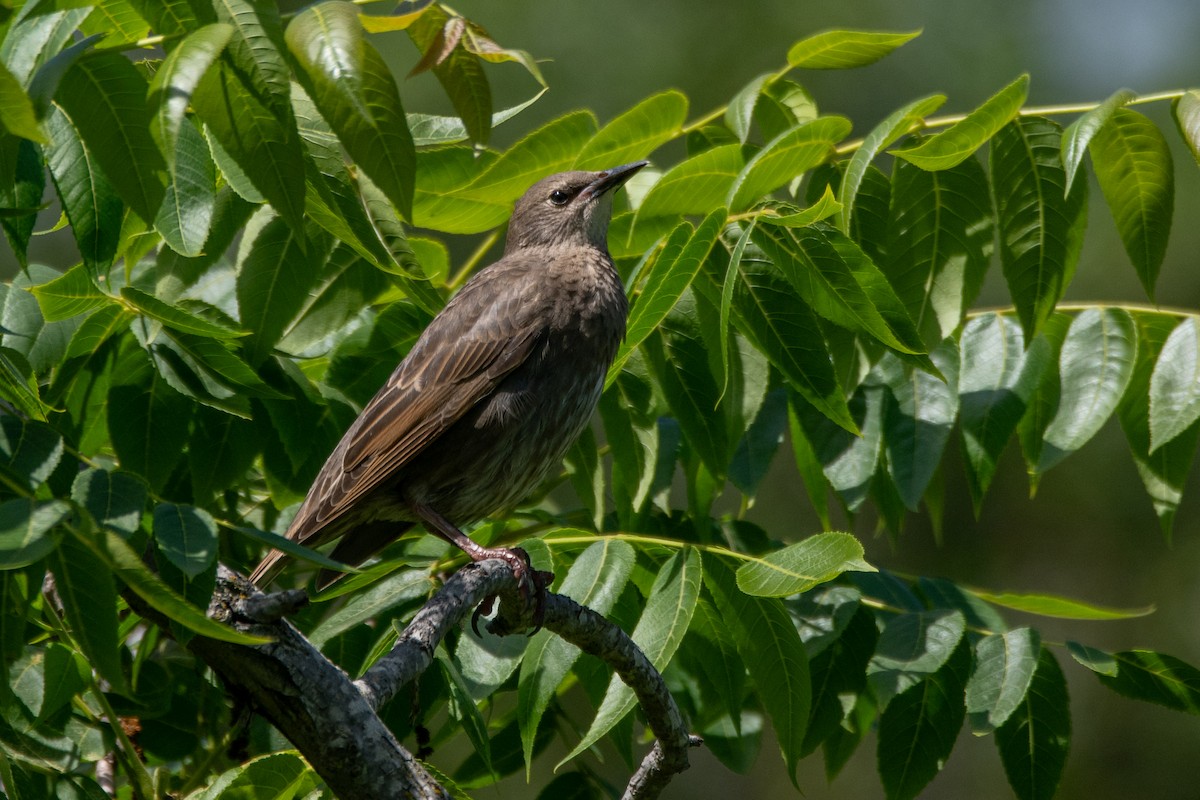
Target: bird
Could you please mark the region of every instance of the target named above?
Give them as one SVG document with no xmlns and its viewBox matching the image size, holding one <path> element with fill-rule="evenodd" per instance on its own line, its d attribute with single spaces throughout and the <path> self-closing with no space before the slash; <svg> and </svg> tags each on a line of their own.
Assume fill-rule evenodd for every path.
<svg viewBox="0 0 1200 800">
<path fill-rule="evenodd" d="M 485 547 L 471 540 L 460 527 L 514 507 L 549 475 L 591 419 L 625 331 L 629 302 L 606 243 L 615 191 L 648 163 L 640 161 L 599 171 L 570 171 L 546 177 L 532 185 L 514 205 L 502 257 L 470 278 L 435 317 L 329 455 L 286 532 L 286 538 L 312 548 L 340 539 L 328 555 L 334 560 L 356 567 L 417 524 L 460 548 L 474 561 L 500 557 L 512 567 L 523 595 L 545 588 L 520 548 Z M 286 566 L 286 554 L 272 549 L 253 570 L 251 582 L 265 589 Z M 316 577 L 318 590 L 332 584 L 342 573 L 325 569 Z"/>
</svg>

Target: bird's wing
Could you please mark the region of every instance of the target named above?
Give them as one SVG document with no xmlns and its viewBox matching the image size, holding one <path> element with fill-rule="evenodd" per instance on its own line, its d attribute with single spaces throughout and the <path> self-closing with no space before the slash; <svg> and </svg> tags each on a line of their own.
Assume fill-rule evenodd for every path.
<svg viewBox="0 0 1200 800">
<path fill-rule="evenodd" d="M 537 298 L 522 297 L 512 284 L 528 267 L 509 257 L 468 283 L 432 323 L 376 396 L 370 401 L 324 465 L 289 530 L 288 538 L 317 545 L 327 539 L 319 533 L 389 478 L 494 389 L 504 377 L 527 360 L 543 331 L 527 323 Z"/>
</svg>

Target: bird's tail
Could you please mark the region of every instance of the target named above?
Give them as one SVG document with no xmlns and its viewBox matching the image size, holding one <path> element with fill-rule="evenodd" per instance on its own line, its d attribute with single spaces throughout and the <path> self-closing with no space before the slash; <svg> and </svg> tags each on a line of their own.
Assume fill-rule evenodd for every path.
<svg viewBox="0 0 1200 800">
<path fill-rule="evenodd" d="M 250 576 L 250 581 L 260 589 L 266 589 L 287 565 L 287 555 L 280 550 L 271 550 L 256 567 Z"/>
</svg>

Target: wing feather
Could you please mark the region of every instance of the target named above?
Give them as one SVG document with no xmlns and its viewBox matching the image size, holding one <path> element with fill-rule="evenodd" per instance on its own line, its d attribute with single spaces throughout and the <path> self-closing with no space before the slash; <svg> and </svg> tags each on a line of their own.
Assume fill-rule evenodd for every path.
<svg viewBox="0 0 1200 800">
<path fill-rule="evenodd" d="M 537 299 L 521 296 L 514 286 L 522 275 L 538 265 L 507 257 L 468 282 L 429 326 L 386 383 L 364 409 L 323 466 L 287 533 L 289 538 L 314 546 L 332 537 L 325 530 L 434 441 L 469 410 L 493 392 L 502 379 L 526 361 L 543 332 L 529 321 Z"/>
</svg>

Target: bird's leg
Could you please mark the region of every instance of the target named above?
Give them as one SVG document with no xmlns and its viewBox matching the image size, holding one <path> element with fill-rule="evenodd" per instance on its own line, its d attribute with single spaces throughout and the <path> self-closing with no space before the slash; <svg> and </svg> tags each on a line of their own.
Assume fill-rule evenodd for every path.
<svg viewBox="0 0 1200 800">
<path fill-rule="evenodd" d="M 528 555 L 522 548 L 485 547 L 473 541 L 457 527 L 434 509 L 424 504 L 414 503 L 411 510 L 426 524 L 428 530 L 456 546 L 476 562 L 494 558 L 500 559 L 508 563 L 517 581 L 521 597 L 534 603 L 533 623 L 535 632 L 541 628 L 545 604 L 545 590 L 553 579 L 553 574 L 533 569 Z M 490 613 L 497 597 L 493 595 L 484 599 L 472 617 L 472 627 L 478 636 L 477 622 L 480 615 Z"/>
</svg>

